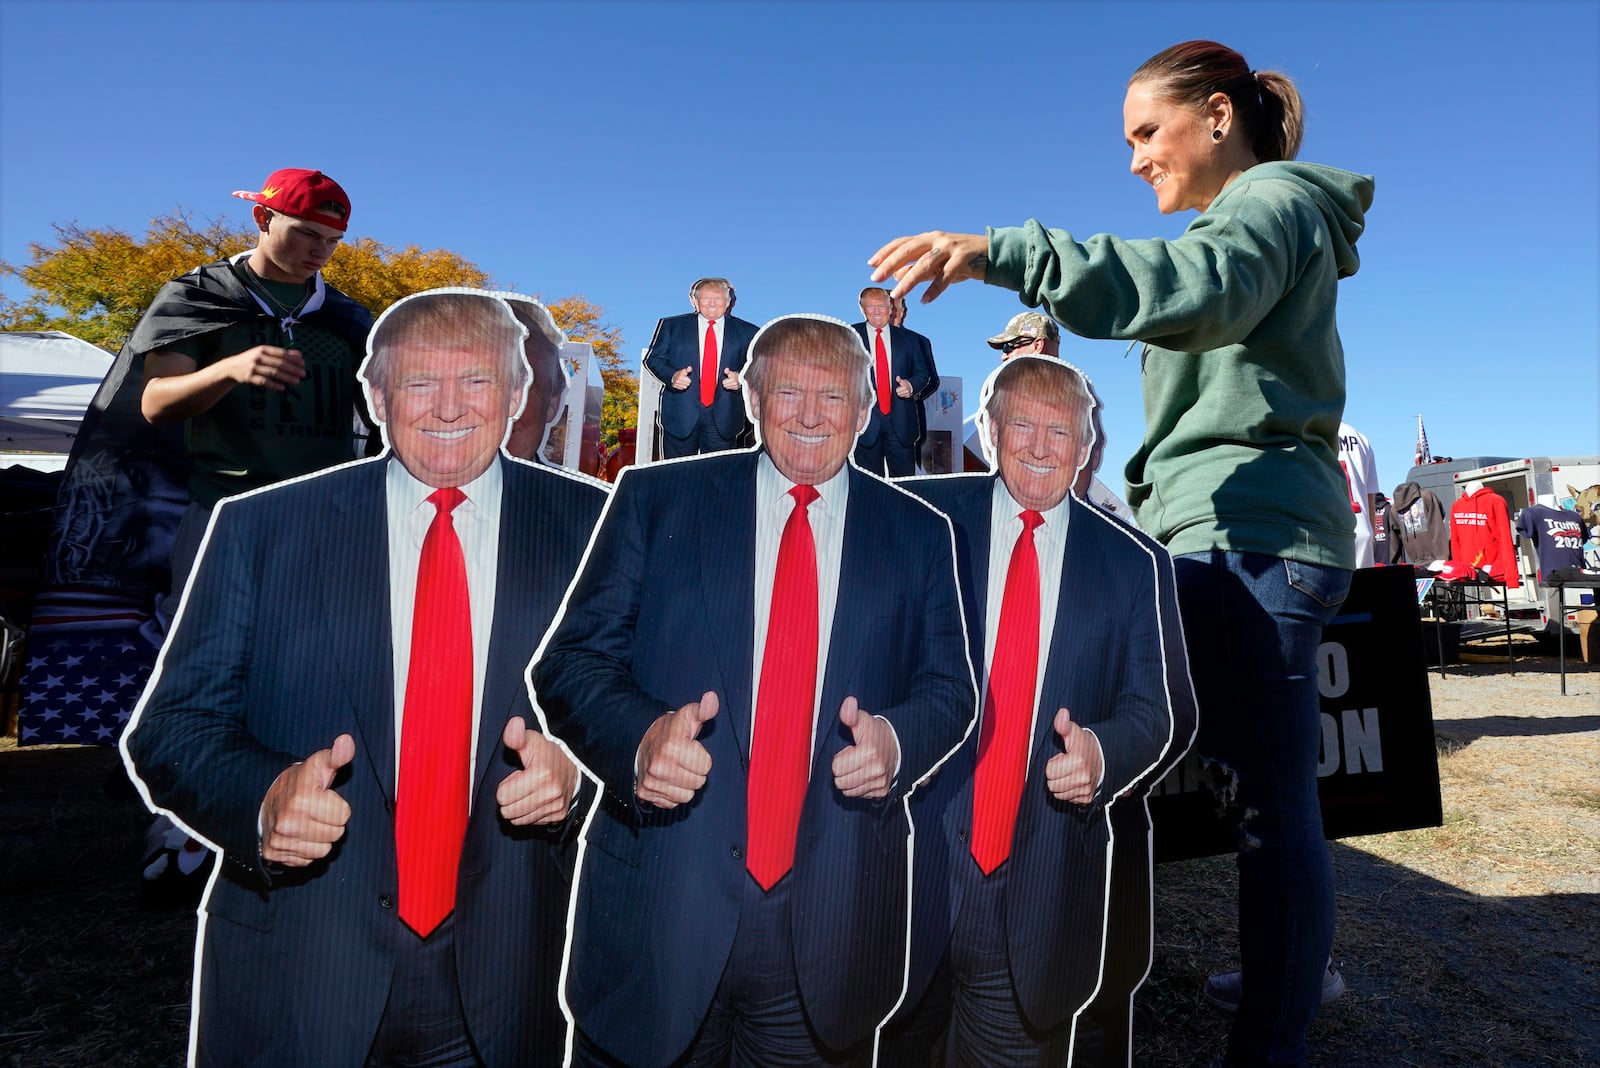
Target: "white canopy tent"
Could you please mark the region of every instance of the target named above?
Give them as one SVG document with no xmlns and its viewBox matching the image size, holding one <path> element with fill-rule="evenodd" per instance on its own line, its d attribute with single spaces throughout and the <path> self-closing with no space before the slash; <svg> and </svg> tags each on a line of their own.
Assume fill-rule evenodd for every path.
<svg viewBox="0 0 1600 1068">
<path fill-rule="evenodd" d="M 49 332 L 0 332 L 0 467 L 17 464 L 44 471 L 63 469 L 83 416 L 113 361 L 113 354 L 69 334 L 53 330 Z"/>
</svg>

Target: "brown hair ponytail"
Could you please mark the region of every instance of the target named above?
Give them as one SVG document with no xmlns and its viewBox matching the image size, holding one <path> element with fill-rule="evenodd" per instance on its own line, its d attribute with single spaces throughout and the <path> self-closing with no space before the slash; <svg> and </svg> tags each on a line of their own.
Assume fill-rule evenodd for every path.
<svg viewBox="0 0 1600 1068">
<path fill-rule="evenodd" d="M 1199 40 L 1177 44 L 1146 60 L 1133 74 L 1128 84 L 1145 83 L 1153 87 L 1161 98 L 1202 107 L 1213 93 L 1222 92 L 1233 102 L 1235 121 L 1240 123 L 1258 161 L 1293 159 L 1298 152 L 1304 133 L 1304 115 L 1301 97 L 1289 76 L 1273 71 L 1252 71 L 1240 53 L 1216 42 Z"/>
</svg>

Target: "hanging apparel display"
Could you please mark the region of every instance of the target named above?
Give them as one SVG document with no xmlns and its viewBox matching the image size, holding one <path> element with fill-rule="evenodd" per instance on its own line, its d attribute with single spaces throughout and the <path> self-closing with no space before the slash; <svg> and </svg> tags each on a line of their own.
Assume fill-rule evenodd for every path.
<svg viewBox="0 0 1600 1068">
<path fill-rule="evenodd" d="M 1486 571 L 1494 580 L 1502 582 L 1509 588 L 1521 588 L 1521 578 L 1512 542 L 1509 515 L 1505 499 L 1489 487 L 1482 487 L 1458 499 L 1452 507 L 1450 515 L 1452 559 Z"/>
<path fill-rule="evenodd" d="M 1419 567 L 1450 558 L 1450 532 L 1443 505 L 1431 490 L 1423 490 L 1417 482 L 1406 482 L 1396 487 L 1392 499 L 1394 515 L 1399 527 L 1404 560 Z"/>
<path fill-rule="evenodd" d="M 1338 437 L 1338 460 L 1347 480 L 1353 520 L 1357 569 L 1388 562 L 1377 555 L 1378 521 L 1376 516 L 1369 514 L 1370 504 L 1369 497 L 1378 493 L 1379 487 L 1374 453 L 1366 436 L 1347 423 L 1341 422 Z"/>
<path fill-rule="evenodd" d="M 1581 517 L 1574 511 L 1536 504 L 1523 509 L 1518 515 L 1516 527 L 1519 534 L 1533 542 L 1538 564 L 1538 577 L 1542 583 L 1548 573 L 1558 568 L 1582 568 L 1584 564 L 1584 545 L 1587 533 Z"/>
</svg>

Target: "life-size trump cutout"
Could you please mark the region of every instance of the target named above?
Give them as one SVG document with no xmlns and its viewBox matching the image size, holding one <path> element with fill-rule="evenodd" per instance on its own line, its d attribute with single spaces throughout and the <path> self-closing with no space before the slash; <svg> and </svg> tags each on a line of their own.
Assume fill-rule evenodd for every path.
<svg viewBox="0 0 1600 1068">
<path fill-rule="evenodd" d="M 547 724 L 600 783 L 602 795 L 585 833 L 564 997 L 576 1024 L 574 1064 L 651 1068 L 680 1063 L 712 1065 L 867 1064 L 876 1029 L 901 996 L 907 932 L 908 791 L 957 745 L 972 722 L 974 701 L 947 522 L 919 500 L 846 463 L 868 410 L 867 354 L 856 334 L 838 320 L 793 315 L 767 324 L 753 342 L 745 392 L 762 441 L 760 448 L 629 470 L 620 481 L 565 610 L 532 673 Z"/>
<path fill-rule="evenodd" d="M 918 829 L 911 975 L 905 1009 L 886 1034 L 886 1065 L 1056 1066 L 1076 1061 L 1075 1019 L 1106 978 L 1107 876 L 1114 850 L 1142 858 L 1144 909 L 1148 916 L 1149 826 L 1144 804 L 1149 787 L 1186 749 L 1194 728 L 1194 704 L 1179 624 L 1170 557 L 1154 542 L 1082 501 L 1072 492 L 1094 447 L 1092 398 L 1081 372 L 1058 360 L 1026 355 L 1006 362 L 986 382 L 981 423 L 995 471 L 902 482 L 948 515 L 954 526 L 972 660 L 982 665 L 980 726 L 910 806 Z M 1119 938 L 1117 952 L 1138 957 L 1111 962 L 1118 979 L 1133 967 L 1128 993 L 1149 967 L 1148 934 L 1141 948 Z"/>
<path fill-rule="evenodd" d="M 207 1065 L 555 1065 L 566 1036 L 556 991 L 570 879 L 576 768 L 537 728 L 522 675 L 533 644 L 560 606 L 605 498 L 593 483 L 506 458 L 500 449 L 527 385 L 523 329 L 496 296 L 478 291 L 433 291 L 394 304 L 375 327 L 363 376 L 390 449 L 383 455 L 222 502 L 160 663 L 123 744 L 147 798 L 223 852 L 201 910 L 191 1061 Z"/>
</svg>

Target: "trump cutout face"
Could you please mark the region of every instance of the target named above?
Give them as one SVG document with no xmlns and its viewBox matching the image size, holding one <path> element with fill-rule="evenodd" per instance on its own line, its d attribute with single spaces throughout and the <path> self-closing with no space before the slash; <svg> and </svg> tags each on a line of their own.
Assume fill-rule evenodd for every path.
<svg viewBox="0 0 1600 1068">
<path fill-rule="evenodd" d="M 1042 512 L 1059 505 L 1070 491 L 1080 469 L 1088 459 L 1089 445 L 1080 426 L 1081 415 L 1078 409 L 1012 390 L 1004 395 L 999 406 L 999 418 L 991 428 L 1002 479 L 1014 499 L 1025 507 Z"/>
<path fill-rule="evenodd" d="M 880 330 L 890 325 L 891 313 L 891 304 L 886 294 L 880 290 L 870 292 L 862 297 L 859 303 L 866 322 L 875 330 Z"/>
<path fill-rule="evenodd" d="M 374 397 L 375 415 L 387 424 L 389 441 L 397 457 L 417 479 L 435 488 L 456 487 L 472 481 L 488 468 L 522 402 L 499 357 L 459 343 L 402 343 L 393 351 L 389 384 Z"/>
<path fill-rule="evenodd" d="M 730 308 L 729 294 L 725 285 L 715 282 L 708 282 L 699 286 L 694 292 L 691 299 L 696 311 L 707 319 L 713 321 L 720 319 Z"/>
<path fill-rule="evenodd" d="M 766 360 L 759 388 L 749 394 L 750 407 L 758 425 L 762 442 L 780 473 L 797 484 L 818 485 L 833 477 L 844 465 L 868 416 L 868 407 L 859 386 L 859 375 L 854 367 L 821 358 L 821 354 L 799 345 L 774 352 Z"/>
<path fill-rule="evenodd" d="M 505 301 L 519 322 L 527 331 L 524 352 L 531 376 L 523 411 L 514 423 L 506 445 L 507 452 L 514 457 L 531 460 L 542 455 L 550 428 L 563 410 L 568 384 L 560 349 L 561 338 L 546 308 L 531 299 L 515 295 Z"/>
</svg>

